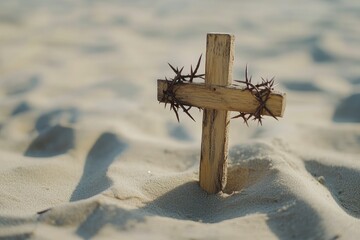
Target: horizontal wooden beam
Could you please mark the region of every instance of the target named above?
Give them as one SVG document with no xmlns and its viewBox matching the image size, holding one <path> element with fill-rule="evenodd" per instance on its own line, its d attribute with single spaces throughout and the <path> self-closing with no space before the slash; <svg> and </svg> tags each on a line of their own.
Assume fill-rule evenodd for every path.
<svg viewBox="0 0 360 240">
<path fill-rule="evenodd" d="M 174 86 L 174 90 L 176 93 L 176 98 L 183 104 L 202 108 L 211 109 L 234 111 L 248 113 L 254 113 L 259 105 L 257 100 L 249 91 L 233 86 L 222 87 L 220 86 L 209 86 L 199 83 L 181 83 Z M 277 117 L 282 117 L 284 113 L 286 102 L 286 93 L 272 93 L 266 104 L 267 108 Z M 164 102 L 164 92 L 167 88 L 167 80 L 157 80 L 158 93 L 157 98 L 159 102 Z M 262 114 L 265 115 L 270 115 L 265 109 Z"/>
</svg>

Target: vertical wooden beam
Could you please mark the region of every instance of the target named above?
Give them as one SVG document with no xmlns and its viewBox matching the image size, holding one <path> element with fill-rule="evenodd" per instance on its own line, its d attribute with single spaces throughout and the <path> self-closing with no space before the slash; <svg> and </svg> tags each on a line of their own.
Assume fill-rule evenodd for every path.
<svg viewBox="0 0 360 240">
<path fill-rule="evenodd" d="M 222 190 L 226 184 L 228 145 L 228 129 L 230 118 L 228 111 L 224 110 L 204 109 L 203 114 L 202 142 L 201 145 L 200 178 L 200 186 L 209 193 L 216 193 Z M 229 86 L 232 82 L 232 69 L 234 57 L 234 36 L 229 34 L 219 34 L 211 33 L 207 35 L 206 61 L 205 72 L 205 85 L 210 86 Z M 217 91 L 215 87 L 213 91 Z"/>
</svg>

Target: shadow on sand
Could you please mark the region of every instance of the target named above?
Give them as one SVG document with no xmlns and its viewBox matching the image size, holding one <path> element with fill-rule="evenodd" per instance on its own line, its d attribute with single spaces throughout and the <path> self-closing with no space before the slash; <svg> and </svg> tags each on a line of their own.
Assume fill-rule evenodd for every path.
<svg viewBox="0 0 360 240">
<path fill-rule="evenodd" d="M 75 144 L 75 134 L 74 129 L 70 127 L 66 127 L 61 125 L 61 120 L 65 117 L 65 121 L 71 124 L 76 122 L 78 117 L 78 111 L 72 107 L 68 109 L 58 109 L 50 111 L 40 116 L 37 120 L 35 124 L 35 129 L 39 135 L 32 141 L 27 149 L 24 154 L 25 156 L 41 158 L 51 157 L 66 153 L 70 149 L 74 148 Z"/>
<path fill-rule="evenodd" d="M 216 224 L 226 220 L 239 218 L 253 214 L 266 214 L 268 219 L 267 222 L 268 226 L 279 239 L 299 239 L 320 238 L 324 236 L 324 230 L 320 223 L 320 218 L 310 205 L 301 201 L 297 201 L 293 208 L 283 212 L 277 211 L 283 206 L 288 204 L 289 198 L 277 202 L 269 203 L 269 199 L 265 198 L 255 198 L 245 193 L 237 193 L 225 198 L 218 195 L 207 195 L 199 186 L 197 182 L 190 182 L 179 186 L 156 199 L 142 208 L 130 211 L 119 207 L 115 205 L 103 205 L 99 203 L 90 210 L 89 214 L 79 226 L 76 232 L 82 239 L 90 239 L 97 235 L 102 228 L 109 225 L 120 231 L 128 228 L 127 224 L 130 222 L 144 223 L 147 217 L 156 216 L 173 219 L 192 221 L 201 223 L 212 224 Z M 305 226 L 301 228 L 294 227 L 300 222 Z M 303 211 L 297 211 L 298 207 Z"/>
<path fill-rule="evenodd" d="M 347 122 L 354 123 L 360 123 L 360 113 L 359 109 L 360 103 L 360 93 L 356 93 L 342 100 L 342 101 L 337 107 L 335 111 L 333 116 L 333 120 L 336 122 L 340 122 L 349 123 Z"/>
<path fill-rule="evenodd" d="M 126 150 L 127 144 L 121 140 L 114 134 L 105 132 L 97 140 L 90 150 L 87 156 L 82 176 L 76 188 L 72 194 L 70 201 L 75 201 L 88 198 L 100 193 L 110 187 L 112 182 L 106 175 L 108 169 L 112 162 L 122 153 Z"/>
<path fill-rule="evenodd" d="M 353 169 L 348 168 L 341 166 L 328 166 L 320 163 L 314 160 L 310 161 L 305 162 L 305 166 L 308 172 L 312 174 L 315 178 L 319 177 L 323 177 L 324 181 L 323 185 L 328 189 L 334 199 L 345 212 L 352 216 L 356 218 L 360 218 L 360 192 L 356 190 L 360 187 L 360 172 Z"/>
</svg>

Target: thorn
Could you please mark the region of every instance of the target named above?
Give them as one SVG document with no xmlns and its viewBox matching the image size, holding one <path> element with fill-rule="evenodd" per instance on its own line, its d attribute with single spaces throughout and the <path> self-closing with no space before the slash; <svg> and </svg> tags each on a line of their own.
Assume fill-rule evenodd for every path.
<svg viewBox="0 0 360 240">
<path fill-rule="evenodd" d="M 176 73 L 177 72 L 175 68 L 169 63 L 168 64 L 172 70 Z"/>
<path fill-rule="evenodd" d="M 200 65 L 201 60 L 202 56 L 202 54 L 201 54 L 198 61 L 195 69 L 195 74 L 197 72 Z"/>
<path fill-rule="evenodd" d="M 179 117 L 177 110 L 174 109 L 175 114 L 178 122 L 180 122 Z"/>
</svg>

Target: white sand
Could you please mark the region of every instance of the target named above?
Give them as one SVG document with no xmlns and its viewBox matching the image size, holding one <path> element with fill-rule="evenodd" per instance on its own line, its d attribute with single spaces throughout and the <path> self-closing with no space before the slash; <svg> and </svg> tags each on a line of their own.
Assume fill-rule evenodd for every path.
<svg viewBox="0 0 360 240">
<path fill-rule="evenodd" d="M 230 1 L 84 1 L 11 0 L 0 3 L 0 238 L 67 239 L 349 239 L 360 239 L 360 8 L 358 1 Z M 195 124 L 182 113 L 179 125 L 174 115 L 156 102 L 156 79 L 172 75 L 167 62 L 188 68 L 205 50 L 206 32 L 231 32 L 236 35 L 235 79 L 243 79 L 245 65 L 249 64 L 254 79 L 276 76 L 279 90 L 287 92 L 288 101 L 285 117 L 279 121 L 267 118 L 262 128 L 253 123 L 248 129 L 239 119 L 231 122 L 229 177 L 225 194 L 206 195 L 197 184 L 201 130 L 201 113 L 194 110 Z"/>
</svg>

